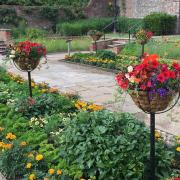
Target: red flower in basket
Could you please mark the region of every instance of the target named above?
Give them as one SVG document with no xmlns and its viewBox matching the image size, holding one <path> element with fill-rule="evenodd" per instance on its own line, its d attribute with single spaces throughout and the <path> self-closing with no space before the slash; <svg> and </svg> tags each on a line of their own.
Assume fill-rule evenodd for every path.
<svg viewBox="0 0 180 180">
<path fill-rule="evenodd" d="M 137 105 L 142 109 L 146 111 L 157 111 L 164 110 L 168 105 L 174 95 L 179 91 L 180 78 L 180 67 L 178 63 L 169 61 L 167 62 L 158 59 L 160 58 L 155 54 L 150 55 L 146 54 L 142 59 L 140 63 L 128 67 L 126 71 L 121 72 L 116 76 L 116 80 L 119 86 L 124 90 L 128 91 L 131 96 Z M 159 105 L 156 107 L 154 106 Z M 162 100 L 162 105 L 161 103 Z"/>
<path fill-rule="evenodd" d="M 35 69 L 38 65 L 42 57 L 46 57 L 46 48 L 41 44 L 35 42 L 25 41 L 12 46 L 10 46 L 9 54 L 7 55 L 9 59 L 12 59 L 19 68 L 26 71 L 31 71 Z"/>
</svg>

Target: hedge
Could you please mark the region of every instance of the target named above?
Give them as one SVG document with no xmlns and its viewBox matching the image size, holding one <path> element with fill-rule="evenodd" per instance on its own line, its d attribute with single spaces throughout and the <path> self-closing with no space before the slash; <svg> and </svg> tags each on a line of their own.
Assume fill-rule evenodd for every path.
<svg viewBox="0 0 180 180">
<path fill-rule="evenodd" d="M 144 19 L 144 25 L 145 29 L 147 29 L 151 31 L 156 35 L 163 35 L 174 34 L 175 29 L 176 27 L 176 16 L 171 15 L 164 13 L 153 13 L 149 15 L 147 15 Z"/>
<path fill-rule="evenodd" d="M 67 36 L 73 36 L 86 35 L 89 30 L 94 29 L 101 31 L 102 31 L 104 27 L 111 23 L 114 20 L 111 18 L 103 18 L 99 19 L 96 18 L 92 19 L 83 19 L 76 21 L 67 22 L 63 23 L 58 23 L 56 27 L 56 31 L 62 35 Z M 118 18 L 117 27 L 117 31 L 121 33 L 127 33 L 130 28 L 136 26 L 132 30 L 133 33 L 137 28 L 139 28 L 143 26 L 143 21 L 140 19 L 132 19 L 124 17 L 120 17 Z M 113 25 L 106 30 L 106 32 L 112 32 L 113 28 Z"/>
</svg>

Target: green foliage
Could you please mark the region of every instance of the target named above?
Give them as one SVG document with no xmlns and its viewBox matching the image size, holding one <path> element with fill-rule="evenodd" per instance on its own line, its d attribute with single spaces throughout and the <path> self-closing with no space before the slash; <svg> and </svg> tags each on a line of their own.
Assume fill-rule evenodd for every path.
<svg viewBox="0 0 180 180">
<path fill-rule="evenodd" d="M 101 67 L 104 68 L 117 70 L 121 70 L 125 68 L 127 69 L 127 67 L 133 64 L 135 65 L 135 64 L 139 62 L 138 58 L 134 56 L 120 55 L 115 55 L 115 54 L 108 51 L 98 51 L 98 53 L 96 54 L 88 53 L 90 54 L 76 53 L 66 60 L 71 61 L 85 64 L 89 64 L 95 66 Z"/>
<path fill-rule="evenodd" d="M 101 19 L 93 18 L 95 19 L 77 20 L 79 21 L 66 22 L 57 24 L 57 33 L 59 33 L 63 35 L 71 36 L 86 35 L 89 30 L 94 29 L 100 31 L 102 31 L 104 27 L 111 23 L 114 20 L 111 18 L 99 18 Z M 123 33 L 127 33 L 130 28 L 135 25 L 136 25 L 131 31 L 131 33 L 135 32 L 135 31 L 141 27 L 142 27 L 143 21 L 140 19 L 129 19 L 125 17 L 119 17 L 118 20 L 117 27 L 117 31 Z M 107 32 L 112 32 L 113 28 L 113 25 L 104 31 Z"/>
<path fill-rule="evenodd" d="M 117 56 L 116 55 L 116 54 L 110 51 L 104 50 L 99 50 L 98 52 L 97 50 L 96 56 L 99 58 L 104 59 L 108 59 L 115 60 Z"/>
<path fill-rule="evenodd" d="M 27 153 L 31 150 L 29 149 L 31 148 L 27 147 L 22 148 L 19 141 L 15 141 L 13 144 L 13 147 L 11 149 L 1 152 L 0 159 L 0 170 L 4 172 L 4 173 L 8 175 L 8 179 L 15 179 L 15 177 L 21 177 L 25 172 L 26 171 L 25 168 L 24 168 L 27 162 Z"/>
<path fill-rule="evenodd" d="M 176 16 L 171 15 L 164 13 L 153 13 L 149 15 L 147 15 L 144 19 L 144 25 L 145 29 L 152 31 L 155 35 L 164 35 L 173 34 L 175 32 L 176 24 Z"/>
<path fill-rule="evenodd" d="M 0 9 L 0 24 L 5 25 L 9 24 L 12 25 L 16 25 L 14 26 L 18 25 L 19 21 L 23 20 L 21 19 L 23 18 L 18 17 L 16 12 L 15 9 L 1 8 Z"/>
<path fill-rule="evenodd" d="M 68 97 L 58 95 L 54 94 L 43 94 L 43 95 L 35 97 L 34 99 L 28 99 L 24 97 L 18 100 L 14 106 L 15 110 L 20 113 L 25 117 L 29 118 L 34 117 L 38 117 L 46 115 L 44 114 L 50 115 L 54 114 L 52 113 L 65 112 L 70 112 L 74 110 L 74 104 L 72 103 Z"/>
<path fill-rule="evenodd" d="M 12 37 L 14 38 L 18 38 L 22 37 L 26 35 L 27 23 L 25 21 L 21 21 L 18 26 L 19 27 L 14 27 L 12 30 Z"/>
<path fill-rule="evenodd" d="M 27 28 L 26 31 L 26 37 L 31 40 L 32 39 L 42 38 L 46 35 L 46 31 L 41 29 L 35 28 Z"/>
<path fill-rule="evenodd" d="M 120 179 L 128 180 L 129 179 L 137 179 L 141 180 L 147 179 L 148 175 L 148 171 L 145 171 L 148 169 L 149 145 L 149 134 L 148 130 L 142 123 L 138 122 L 135 118 L 130 115 L 125 113 L 121 114 L 114 113 L 107 111 L 103 111 L 99 112 L 94 112 L 92 113 L 82 112 L 77 115 L 77 117 L 70 121 L 66 129 L 60 138 L 63 143 L 64 150 L 60 152 L 62 156 L 66 161 L 69 166 L 77 165 L 83 173 L 87 172 L 89 176 L 95 176 L 97 169 L 100 173 L 100 179 Z M 166 178 L 170 173 L 170 160 L 173 156 L 173 154 L 167 150 L 167 148 L 160 142 L 157 146 L 157 160 L 158 170 L 157 175 L 159 176 L 166 173 Z"/>
<path fill-rule="evenodd" d="M 41 8 L 40 12 L 41 16 L 50 20 L 56 21 L 57 17 L 58 17 L 58 13 L 59 13 L 57 8 L 49 6 L 45 6 Z"/>
</svg>

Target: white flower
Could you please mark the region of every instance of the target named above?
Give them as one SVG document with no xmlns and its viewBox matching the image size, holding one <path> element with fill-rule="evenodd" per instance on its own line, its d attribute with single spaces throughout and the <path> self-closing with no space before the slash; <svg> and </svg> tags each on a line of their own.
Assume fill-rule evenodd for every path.
<svg viewBox="0 0 180 180">
<path fill-rule="evenodd" d="M 13 55 L 15 55 L 15 50 L 11 50 L 10 54 Z"/>
<path fill-rule="evenodd" d="M 130 77 L 131 76 L 127 73 L 126 72 L 125 76 L 128 80 Z"/>
<path fill-rule="evenodd" d="M 35 125 L 39 125 L 39 122 L 37 121 L 36 120 Z"/>
<path fill-rule="evenodd" d="M 9 57 L 13 59 L 14 57 L 15 59 L 15 55 L 10 55 Z"/>
<path fill-rule="evenodd" d="M 128 72 L 132 72 L 133 71 L 133 67 L 131 66 L 128 67 Z"/>
</svg>

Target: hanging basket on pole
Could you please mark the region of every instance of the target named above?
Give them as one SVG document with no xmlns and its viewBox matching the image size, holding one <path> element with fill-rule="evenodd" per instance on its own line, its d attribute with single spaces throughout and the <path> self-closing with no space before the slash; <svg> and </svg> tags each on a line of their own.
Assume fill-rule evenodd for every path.
<svg viewBox="0 0 180 180">
<path fill-rule="evenodd" d="M 127 91 L 136 105 L 143 111 L 148 114 L 150 114 L 150 166 L 149 164 L 150 170 L 150 175 L 149 180 L 156 180 L 157 178 L 155 173 L 156 171 L 155 145 L 155 115 L 157 114 L 164 113 L 168 111 L 174 107 L 177 103 L 180 97 L 180 65 L 176 62 L 168 62 L 159 61 L 159 57 L 155 54 L 151 55 L 145 54 L 143 58 L 140 63 L 135 64 L 132 66 L 127 67 L 127 69 L 122 71 L 116 76 L 116 80 L 118 84 L 122 89 Z M 176 101 L 169 108 L 169 106 L 175 97 L 177 97 Z"/>
<path fill-rule="evenodd" d="M 21 42 L 15 45 L 10 45 L 9 50 L 9 52 L 6 58 L 12 60 L 17 69 L 21 70 L 19 71 L 27 72 L 28 74 L 29 89 L 30 97 L 32 97 L 31 77 L 31 72 L 35 69 L 36 69 L 39 64 L 42 57 L 45 57 L 46 59 L 46 48 L 42 45 L 41 44 L 28 41 L 23 41 L 25 42 Z"/>
</svg>

